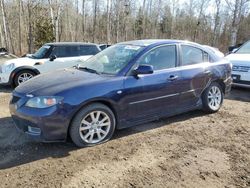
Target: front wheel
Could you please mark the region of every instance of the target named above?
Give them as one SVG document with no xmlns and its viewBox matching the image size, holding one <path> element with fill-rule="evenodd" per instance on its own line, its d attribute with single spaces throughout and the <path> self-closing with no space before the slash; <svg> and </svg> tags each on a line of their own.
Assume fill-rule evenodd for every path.
<svg viewBox="0 0 250 188">
<path fill-rule="evenodd" d="M 24 70 L 19 72 L 15 75 L 14 80 L 14 86 L 16 87 L 25 82 L 29 80 L 35 76 L 36 74 L 32 71 L 28 70 Z"/>
<path fill-rule="evenodd" d="M 223 102 L 224 94 L 223 96 L 223 91 L 219 83 L 213 82 L 204 92 L 202 96 L 203 108 L 206 111 L 211 113 L 216 112 L 219 110 Z"/>
<path fill-rule="evenodd" d="M 114 132 L 116 123 L 114 114 L 113 113 L 108 107 L 104 105 L 99 103 L 95 103 L 87 106 L 78 112 L 78 113 L 73 120 L 71 124 L 71 126 L 69 130 L 70 136 L 72 140 L 78 147 L 93 146 L 104 142 L 109 140 L 112 136 Z"/>
</svg>

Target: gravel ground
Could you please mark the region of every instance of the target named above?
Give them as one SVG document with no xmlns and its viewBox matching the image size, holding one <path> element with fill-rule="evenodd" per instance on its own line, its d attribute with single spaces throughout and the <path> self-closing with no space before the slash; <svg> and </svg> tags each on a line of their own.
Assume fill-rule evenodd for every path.
<svg viewBox="0 0 250 188">
<path fill-rule="evenodd" d="M 47 144 L 35 142 L 16 130 L 13 123 L 8 110 L 8 105 L 11 89 L 0 87 L 0 177 L 1 181 L 0 187 L 51 187 L 174 187 L 250 187 L 250 90 L 244 89 L 234 89 L 224 102 L 222 109 L 216 114 L 206 114 L 200 111 L 196 111 L 138 126 L 116 132 L 114 138 L 107 143 L 90 148 L 77 149 L 72 143 L 55 143 Z"/>
</svg>

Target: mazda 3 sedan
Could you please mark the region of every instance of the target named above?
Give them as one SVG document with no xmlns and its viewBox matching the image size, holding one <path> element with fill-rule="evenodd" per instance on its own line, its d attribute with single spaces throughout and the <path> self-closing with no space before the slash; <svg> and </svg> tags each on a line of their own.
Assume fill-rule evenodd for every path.
<svg viewBox="0 0 250 188">
<path fill-rule="evenodd" d="M 218 111 L 223 103 L 223 98 L 230 90 L 232 81 L 231 76 L 232 65 L 228 61 L 217 56 L 209 50 L 198 44 L 185 41 L 169 40 L 141 40 L 121 43 L 112 46 L 99 53 L 76 67 L 64 69 L 38 76 L 22 84 L 15 89 L 10 104 L 10 112 L 17 127 L 24 132 L 32 137 L 42 141 L 66 141 L 69 136 L 78 147 L 91 146 L 104 142 L 110 139 L 116 129 L 120 129 L 136 125 L 196 109 L 202 109 L 210 113 Z"/>
</svg>

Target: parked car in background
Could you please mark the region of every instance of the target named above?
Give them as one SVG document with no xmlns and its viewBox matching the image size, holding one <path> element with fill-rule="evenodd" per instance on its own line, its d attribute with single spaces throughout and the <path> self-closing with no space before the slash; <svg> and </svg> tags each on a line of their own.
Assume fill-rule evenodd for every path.
<svg viewBox="0 0 250 188">
<path fill-rule="evenodd" d="M 26 57 L 19 58 L 7 61 L 0 66 L 0 84 L 4 84 L 16 86 L 28 80 L 41 73 L 45 73 L 53 71 L 63 68 L 72 67 L 86 60 L 92 56 L 100 52 L 101 51 L 98 45 L 94 44 L 87 43 L 67 42 L 62 42 L 58 43 L 48 43 L 41 47 L 36 53 L 27 55 Z"/>
<path fill-rule="evenodd" d="M 10 110 L 12 117 L 18 128 L 32 137 L 45 141 L 64 141 L 70 136 L 75 144 L 80 147 L 87 146 L 92 146 L 109 140 L 116 129 L 120 129 L 158 119 L 164 116 L 170 116 L 196 109 L 203 109 L 209 113 L 218 111 L 222 105 L 224 95 L 230 91 L 231 85 L 231 64 L 226 60 L 220 57 L 198 44 L 184 41 L 172 40 L 142 40 L 121 43 L 110 47 L 84 62 L 80 66 L 38 76 L 14 89 L 12 99 L 10 103 Z"/>
<path fill-rule="evenodd" d="M 100 44 L 99 46 L 101 50 L 103 50 L 111 46 L 112 45 L 104 44 Z"/>
<path fill-rule="evenodd" d="M 249 41 L 244 44 L 238 49 L 233 53 L 225 57 L 232 63 L 233 66 L 232 71 L 233 84 L 234 86 L 245 87 L 250 88 L 250 41 Z"/>
</svg>

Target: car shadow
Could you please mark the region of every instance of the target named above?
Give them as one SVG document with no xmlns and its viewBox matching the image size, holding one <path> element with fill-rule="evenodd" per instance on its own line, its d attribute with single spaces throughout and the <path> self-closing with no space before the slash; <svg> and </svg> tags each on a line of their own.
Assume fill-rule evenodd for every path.
<svg viewBox="0 0 250 188">
<path fill-rule="evenodd" d="M 0 93 L 11 93 L 13 90 L 14 89 L 10 86 L 1 86 L 0 84 Z"/>
<path fill-rule="evenodd" d="M 43 143 L 35 141 L 29 138 L 23 133 L 17 130 L 11 117 L 6 117 L 4 118 L 0 118 L 0 169 L 6 169 L 35 161 L 46 158 L 50 157 L 55 158 L 60 158 L 68 156 L 70 151 L 78 149 L 72 142 L 63 143 L 65 142 L 51 143 Z"/>
<path fill-rule="evenodd" d="M 0 169 L 6 169 L 18 166 L 36 161 L 50 157 L 55 158 L 63 158 L 69 156 L 71 151 L 79 149 L 71 141 L 60 143 L 43 143 L 37 142 L 28 138 L 25 134 L 21 133 L 15 128 L 14 123 L 10 117 L 5 118 L 0 118 L 0 151 L 1 151 L 0 158 Z M 157 121 L 136 126 L 116 131 L 112 139 L 113 140 L 119 139 L 123 137 L 154 129 L 162 127 L 172 123 L 183 121 L 188 119 L 206 115 L 203 111 L 194 111 L 188 113 L 168 118 L 164 118 Z M 1 133 L 4 128 L 1 126 L 5 126 L 5 134 L 1 134 Z M 11 137 L 6 135 L 11 134 Z M 6 144 L 2 144 L 3 141 Z"/>
<path fill-rule="evenodd" d="M 174 116 L 170 117 L 162 118 L 156 121 L 153 121 L 148 123 L 142 124 L 135 126 L 119 130 L 116 131 L 113 137 L 113 139 L 119 139 L 119 138 L 147 131 L 163 127 L 163 126 L 167 126 L 171 124 L 180 122 L 188 120 L 193 118 L 205 116 L 208 114 L 201 110 L 194 110 L 196 111 L 192 111 Z"/>
<path fill-rule="evenodd" d="M 243 88 L 237 87 L 233 87 L 229 95 L 225 97 L 227 98 L 225 99 L 231 100 L 235 100 L 245 102 L 250 102 L 250 88 Z"/>
</svg>

